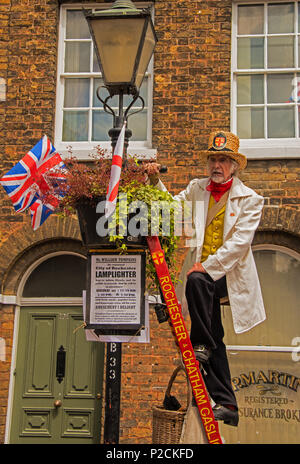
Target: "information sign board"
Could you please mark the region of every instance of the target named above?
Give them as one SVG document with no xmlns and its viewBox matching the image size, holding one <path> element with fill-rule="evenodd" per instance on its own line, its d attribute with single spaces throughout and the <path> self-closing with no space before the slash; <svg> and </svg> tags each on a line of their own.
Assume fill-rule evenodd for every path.
<svg viewBox="0 0 300 464">
<path fill-rule="evenodd" d="M 99 334 L 126 335 L 132 335 L 138 332 L 145 325 L 145 253 L 135 253 L 121 254 L 112 252 L 110 253 L 93 253 L 88 256 L 88 276 L 86 300 L 87 325 L 86 328 L 91 329 L 97 329 Z"/>
</svg>

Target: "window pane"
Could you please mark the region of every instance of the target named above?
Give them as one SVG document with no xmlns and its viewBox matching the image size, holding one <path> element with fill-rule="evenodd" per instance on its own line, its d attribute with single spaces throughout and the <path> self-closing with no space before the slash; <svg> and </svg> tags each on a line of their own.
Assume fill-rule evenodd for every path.
<svg viewBox="0 0 300 464">
<path fill-rule="evenodd" d="M 299 336 L 299 289 L 300 261 L 297 259 L 281 251 L 273 250 L 255 250 L 254 255 L 260 282 L 267 316 L 266 321 L 254 328 L 250 331 L 243 334 L 236 335 L 231 328 L 227 334 L 227 343 L 235 345 L 250 345 L 291 346 L 291 342 L 294 337 Z"/>
<path fill-rule="evenodd" d="M 140 88 L 140 96 L 144 99 L 145 105 L 146 106 L 148 106 L 148 79 L 149 78 L 145 77 Z M 137 102 L 138 106 L 140 106 L 140 102 L 139 101 Z"/>
<path fill-rule="evenodd" d="M 63 130 L 62 141 L 83 141 L 88 140 L 88 111 L 63 111 Z"/>
<path fill-rule="evenodd" d="M 90 38 L 90 34 L 87 22 L 82 11 L 78 10 L 68 10 L 67 12 L 66 35 L 66 39 L 86 39 Z"/>
<path fill-rule="evenodd" d="M 90 46 L 91 46 L 89 42 L 67 42 L 65 49 L 65 72 L 90 72 Z"/>
<path fill-rule="evenodd" d="M 94 83 L 93 102 L 93 107 L 98 107 L 103 109 L 103 105 L 99 99 L 98 98 L 96 92 L 98 87 L 100 86 L 104 86 L 104 83 L 102 79 L 94 79 Z M 119 104 L 118 103 L 118 96 L 114 96 L 114 97 L 108 100 L 107 103 L 110 107 L 114 108 L 118 108 Z M 104 100 L 109 96 L 109 94 L 106 88 L 102 87 L 99 92 L 100 93 L 100 97 Z"/>
<path fill-rule="evenodd" d="M 103 111 L 93 111 L 92 124 L 92 140 L 95 141 L 110 141 L 110 136 L 109 138 L 108 132 L 113 126 L 113 120 L 112 115 L 108 114 Z"/>
<path fill-rule="evenodd" d="M 239 38 L 238 40 L 237 61 L 237 65 L 239 69 L 245 69 L 264 68 L 264 38 Z"/>
<path fill-rule="evenodd" d="M 292 97 L 292 93 L 293 85 L 292 87 L 293 79 L 293 74 L 275 74 L 267 76 L 267 95 L 268 95 L 267 99 L 268 103 L 286 103 L 290 101 Z"/>
<path fill-rule="evenodd" d="M 146 140 L 147 138 L 147 112 L 148 111 L 144 110 L 132 116 L 131 116 L 128 121 L 128 126 L 132 131 L 132 136 L 129 141 L 139 141 Z"/>
<path fill-rule="evenodd" d="M 89 93 L 90 79 L 79 79 L 75 78 L 73 79 L 65 79 L 65 88 L 64 107 L 72 108 L 73 107 L 89 107 Z"/>
<path fill-rule="evenodd" d="M 294 41 L 293 37 L 268 37 L 268 68 L 289 68 L 294 67 Z"/>
<path fill-rule="evenodd" d="M 100 73 L 100 68 L 99 66 L 97 57 L 95 51 L 93 51 L 93 72 L 98 73 Z"/>
<path fill-rule="evenodd" d="M 241 139 L 260 138 L 264 137 L 264 108 L 237 108 L 237 131 L 238 135 Z"/>
<path fill-rule="evenodd" d="M 104 85 L 103 81 L 100 77 L 99 79 L 94 79 L 93 107 L 104 107 L 100 101 L 97 96 L 96 92 L 98 87 Z M 148 104 L 148 79 L 144 78 L 142 85 L 141 85 L 139 94 L 144 100 L 146 107 Z M 114 108 L 118 108 L 119 105 L 117 96 L 115 96 L 107 102 L 110 107 Z M 124 95 L 123 104 L 124 102 L 124 108 L 127 108 L 132 101 L 132 96 Z M 109 93 L 104 87 L 100 89 L 100 97 L 104 100 L 108 97 Z M 139 98 L 133 107 L 141 107 L 142 105 L 141 101 Z"/>
<path fill-rule="evenodd" d="M 290 108 L 276 107 L 277 108 L 268 108 L 268 138 L 284 138 L 295 137 L 294 107 Z"/>
<path fill-rule="evenodd" d="M 268 6 L 268 34 L 274 34 L 294 32 L 294 3 L 287 3 L 283 4 L 272 4 Z"/>
<path fill-rule="evenodd" d="M 23 297 L 82 297 L 82 291 L 86 286 L 86 260 L 74 255 L 60 255 L 48 259 L 40 264 L 30 275 L 25 284 L 23 293 Z"/>
<path fill-rule="evenodd" d="M 237 77 L 237 104 L 264 104 L 264 75 L 244 75 Z"/>
<path fill-rule="evenodd" d="M 144 103 L 146 107 L 148 104 L 148 86 L 147 88 L 148 83 L 148 79 L 146 78 L 144 78 L 143 82 L 140 88 L 139 95 L 144 99 Z M 124 107 L 128 107 L 132 101 L 132 96 L 126 95 L 124 95 Z M 142 107 L 142 103 L 140 99 L 137 99 L 137 100 L 134 104 L 133 108 L 140 108 Z"/>
<path fill-rule="evenodd" d="M 242 35 L 255 34 L 262 34 L 264 31 L 264 5 L 253 5 L 249 6 L 238 6 L 238 34 Z"/>
</svg>

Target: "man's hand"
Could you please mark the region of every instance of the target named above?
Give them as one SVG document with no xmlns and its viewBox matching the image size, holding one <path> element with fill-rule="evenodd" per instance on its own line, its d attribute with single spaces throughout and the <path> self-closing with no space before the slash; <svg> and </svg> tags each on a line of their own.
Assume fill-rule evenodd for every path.
<svg viewBox="0 0 300 464">
<path fill-rule="evenodd" d="M 191 273 L 196 271 L 197 272 L 207 273 L 207 272 L 204 268 L 201 263 L 198 262 L 197 261 L 187 273 L 187 275 L 188 277 Z"/>
<path fill-rule="evenodd" d="M 153 162 L 149 163 L 147 163 L 144 165 L 145 173 L 148 175 L 150 182 L 151 185 L 156 185 L 159 180 L 159 170 L 161 166 L 160 164 Z"/>
</svg>

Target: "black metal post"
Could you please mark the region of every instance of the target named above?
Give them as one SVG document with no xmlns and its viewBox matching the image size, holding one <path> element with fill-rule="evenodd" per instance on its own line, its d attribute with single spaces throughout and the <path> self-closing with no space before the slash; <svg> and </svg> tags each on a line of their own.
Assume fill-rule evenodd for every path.
<svg viewBox="0 0 300 464">
<path fill-rule="evenodd" d="M 104 439 L 104 444 L 119 444 L 119 432 L 120 410 L 121 375 L 121 370 L 122 348 L 121 343 L 109 342 L 111 343 L 107 343 L 106 360 L 106 382 L 105 405 Z"/>
<path fill-rule="evenodd" d="M 104 438 L 104 444 L 119 444 L 119 438 L 120 406 L 121 384 L 121 373 L 122 343 L 107 343 L 106 358 L 106 384 L 105 407 Z M 118 138 L 125 120 L 123 106 L 123 94 L 122 91 L 119 95 L 119 114 L 113 118 L 114 123 L 114 127 L 108 131 L 111 139 L 112 149 L 114 151 Z M 124 149 L 124 156 L 127 152 L 128 142 L 133 132 L 126 128 L 125 132 Z"/>
<path fill-rule="evenodd" d="M 111 139 L 112 150 L 114 151 L 121 130 L 126 118 L 124 115 L 123 102 L 123 92 L 120 92 L 119 97 L 119 111 L 118 115 L 114 115 L 113 122 L 114 120 L 114 127 L 109 130 L 108 133 Z M 124 155 L 125 153 L 126 155 L 129 142 L 129 139 L 132 135 L 132 131 L 126 127 L 125 131 L 124 148 Z"/>
</svg>

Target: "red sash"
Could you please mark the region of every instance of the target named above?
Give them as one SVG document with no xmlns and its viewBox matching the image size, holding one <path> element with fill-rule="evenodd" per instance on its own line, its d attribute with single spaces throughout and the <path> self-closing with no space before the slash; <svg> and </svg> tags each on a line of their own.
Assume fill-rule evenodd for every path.
<svg viewBox="0 0 300 464">
<path fill-rule="evenodd" d="M 170 318 L 181 353 L 182 357 L 197 405 L 205 432 L 207 439 L 210 444 L 222 444 L 222 440 L 219 431 L 218 425 L 213 413 L 206 387 L 199 368 L 199 364 L 196 360 L 192 345 L 189 337 L 181 311 L 181 306 L 178 301 L 175 293 L 175 289 L 170 277 L 169 271 L 165 259 L 164 253 L 161 247 L 160 242 L 158 237 L 147 237 L 148 246 L 150 251 L 160 285 L 169 314 Z"/>
</svg>

